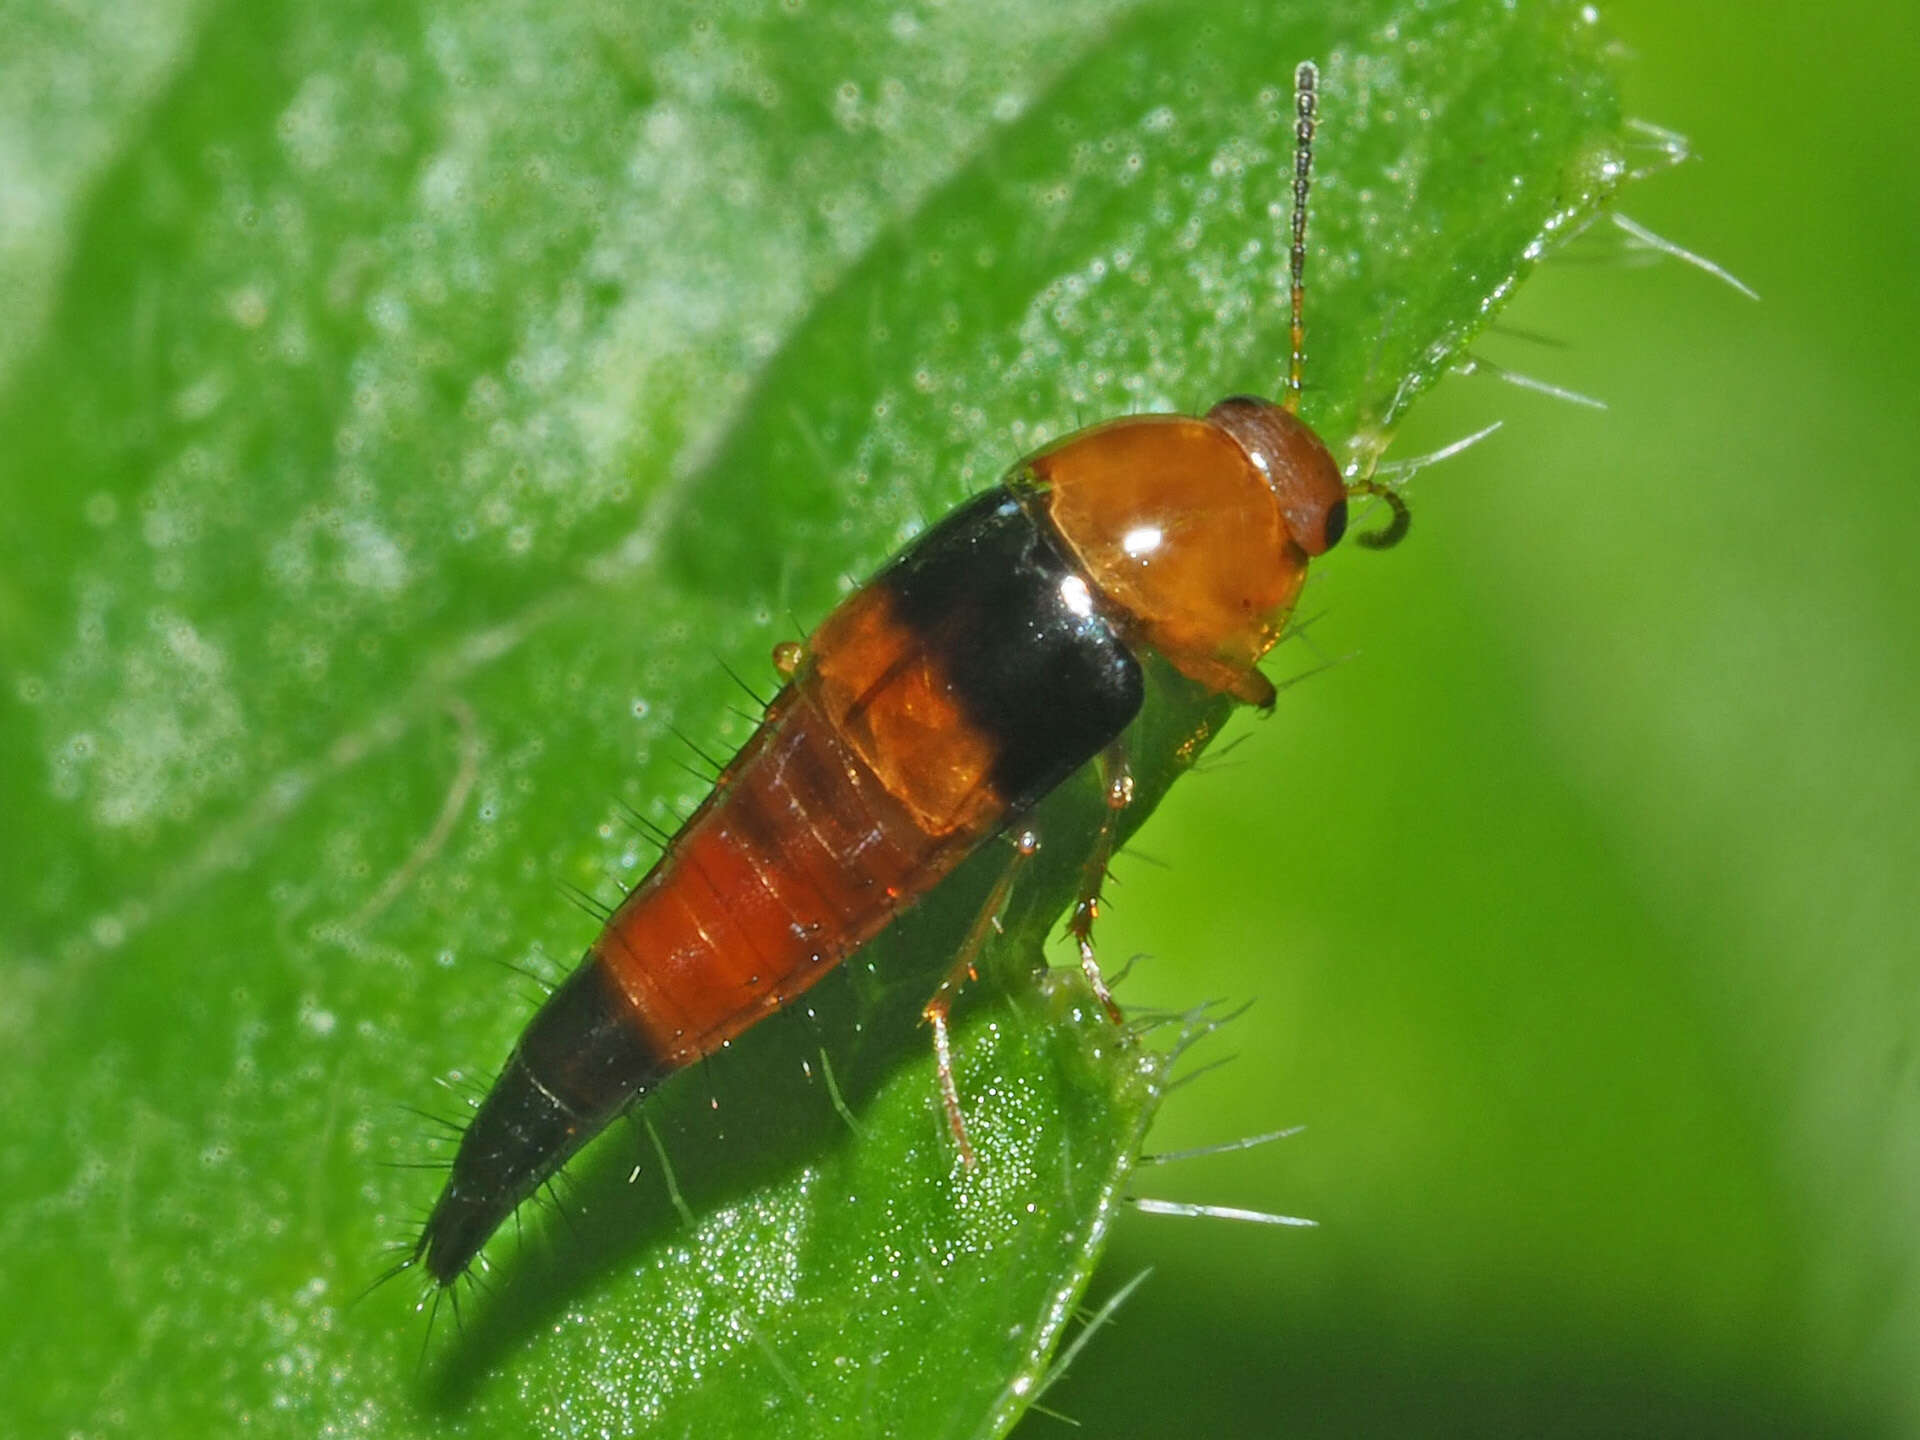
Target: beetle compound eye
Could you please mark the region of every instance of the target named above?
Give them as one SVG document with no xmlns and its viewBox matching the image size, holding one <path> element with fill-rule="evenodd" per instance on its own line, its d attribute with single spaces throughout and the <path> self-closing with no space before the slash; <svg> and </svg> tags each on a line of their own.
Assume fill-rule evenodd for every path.
<svg viewBox="0 0 1920 1440">
<path fill-rule="evenodd" d="M 1347 523 L 1347 504 L 1344 497 L 1329 508 L 1326 518 L 1324 528 L 1323 550 L 1329 550 L 1335 546 L 1345 534 Z"/>
</svg>

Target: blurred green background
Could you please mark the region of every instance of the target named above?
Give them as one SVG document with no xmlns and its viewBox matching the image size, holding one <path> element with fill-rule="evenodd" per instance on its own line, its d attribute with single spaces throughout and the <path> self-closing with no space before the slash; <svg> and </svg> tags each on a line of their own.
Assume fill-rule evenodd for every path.
<svg viewBox="0 0 1920 1440">
<path fill-rule="evenodd" d="M 1700 159 L 1629 189 L 1622 210 L 1743 277 L 1759 305 L 1672 261 L 1641 267 L 1590 241 L 1532 278 L 1477 354 L 1609 403 L 1603 414 L 1473 375 L 1424 399 L 1393 453 L 1411 455 L 1501 419 L 1496 437 L 1416 482 L 1414 538 L 1390 557 L 1348 551 L 1320 571 L 1306 608 L 1325 616 L 1280 668 L 1337 657 L 1207 773 L 1185 781 L 1120 866 L 1106 953 L 1141 952 L 1128 1002 L 1258 1001 L 1210 1051 L 1238 1058 L 1175 1094 L 1153 1142 L 1165 1151 L 1302 1123 L 1284 1143 L 1140 1172 L 1141 1194 L 1315 1217 L 1315 1232 L 1141 1214 L 1122 1221 L 1095 1302 L 1147 1266 L 1154 1271 L 1046 1402 L 1100 1435 L 1920 1435 L 1920 948 L 1915 945 L 1915 470 L 1906 425 L 1920 316 L 1912 15 L 1859 3 L 1792 20 L 1626 3 L 1610 7 L 1628 113 L 1686 134 Z M 149 765 L 100 783 L 86 746 L 46 763 L 40 729 L 4 757 L 0 803 L 17 816 L 86 796 L 102 839 L 96 851 L 16 827 L 4 843 L 24 907 L 0 931 L 28 960 L 0 1028 L 30 1058 L 82 1042 L 26 1029 L 45 962 L 105 965 L 159 878 L 193 893 L 171 942 L 204 945 L 262 882 L 301 978 L 350 964 L 418 983 L 421 955 L 315 921 L 399 866 L 447 792 L 471 717 L 434 708 L 401 745 L 312 715 L 280 714 L 282 754 L 249 751 L 244 718 L 218 709 L 221 657 L 189 625 L 107 655 L 113 597 L 60 591 L 70 670 L 7 681 L 16 719 L 53 690 L 104 696 L 99 744 Z M 229 996 L 225 956 L 218 997 L 183 1002 L 162 978 L 121 977 L 119 1019 L 158 1026 L 150 1049 L 66 1077 L 77 1110 L 123 1112 L 133 1144 L 3 1216 L 5 1240 L 87 1206 L 129 1234 L 148 1223 L 216 1250 L 295 1230 L 332 1237 L 383 1132 L 364 1116 L 326 1117 L 337 1172 L 263 1199 L 235 1233 L 201 1236 L 168 1182 L 214 1175 L 268 1137 L 178 1127 L 164 1086 L 217 1037 L 236 1094 L 274 1070 L 260 1035 L 298 1035 L 300 1094 L 358 1095 L 366 1062 L 311 1061 L 338 1026 L 328 990 Z M 210 70 L 243 75 L 296 27 L 260 12 L 177 5 L 122 24 L 103 9 L 0 9 L 0 28 L 72 24 L 81 60 L 1 99 L 0 365 L 14 366 L 56 302 L 87 321 L 88 295 L 61 292 L 51 173 L 78 187 L 127 147 L 153 163 L 108 175 L 157 235 L 207 198 L 174 190 L 166 139 L 123 133 L 190 33 Z M 445 342 L 501 366 L 508 384 L 468 395 L 475 452 L 413 456 L 423 474 L 557 518 L 524 537 L 482 511 L 480 538 L 331 656 L 295 624 L 265 634 L 266 656 L 324 691 L 330 665 L 408 682 L 409 628 L 452 595 L 507 623 L 488 633 L 459 613 L 437 631 L 510 648 L 520 609 L 593 554 L 579 532 L 626 497 L 606 454 L 561 455 L 540 414 L 541 358 L 504 297 L 457 290 Z M 371 356 L 339 396 L 184 385 L 165 401 L 181 430 L 245 404 L 336 431 L 347 478 L 305 543 L 269 558 L 286 586 L 314 581 L 317 633 L 407 559 L 354 529 L 353 454 L 406 443 L 409 409 L 444 404 L 436 355 L 407 349 L 395 295 L 355 290 L 384 256 L 302 253 L 266 197 L 218 194 L 285 242 L 287 267 L 364 304 L 368 336 L 306 335 Z M 529 943 L 498 884 L 584 883 L 581 808 L 516 779 L 548 747 L 603 741 L 633 702 L 529 665 L 553 725 L 500 730 L 453 865 L 414 880 L 422 912 L 469 915 L 462 958 Z M 770 260 L 805 247 L 811 269 L 774 271 L 699 371 L 644 335 L 620 335 L 567 386 L 569 438 L 650 426 L 668 455 L 737 397 L 791 319 L 872 237 L 874 187 L 813 174 L 840 203 L 818 236 L 768 235 Z M 177 497 L 205 484 L 191 450 L 121 512 L 108 490 L 75 505 L 17 455 L 11 498 L 45 500 L 51 524 L 5 553 L 72 544 L 101 566 L 179 542 Z M 138 1426 L 144 1350 L 226 1304 L 256 1332 L 301 1337 L 314 1295 L 270 1310 L 246 1270 L 209 1265 L 214 1285 L 145 1328 L 113 1310 L 111 1419 Z M 290 165 L 323 167 L 340 92 L 282 96 L 260 86 L 171 99 L 189 128 L 277 114 Z M 131 347 L 74 357 L 82 375 L 14 377 L 14 406 L 65 386 L 145 405 L 146 345 L 179 316 L 131 315 Z M 516 167 L 429 172 L 419 188 L 532 209 L 552 179 L 532 152 Z M 468 1044 L 417 1035 L 417 1018 L 356 1036 L 402 1073 L 474 1061 Z M 284 813 L 310 800 L 312 881 L 283 857 L 265 878 L 235 865 Z M 116 278 L 153 235 L 93 214 L 77 272 Z M 671 615 L 692 656 L 650 659 L 635 692 L 703 663 L 701 614 Z M 242 330 L 258 326 L 277 296 L 243 283 L 212 297 Z M 378 226 L 379 191 L 337 194 L 319 226 Z M 550 348 L 563 370 L 592 289 L 555 306 Z M 0 635 L 16 645 L 33 610 L 0 586 Z M 369 793 L 406 813 L 396 834 L 358 826 Z M 132 1246 L 87 1273 L 145 1286 Z M 328 1421 L 324 1366 L 287 1387 Z M 113 460 L 154 437 L 106 433 L 78 437 Z M 660 326 L 711 324 L 696 285 Z M 247 157 L 193 155 L 218 187 Z M 509 88 L 515 56 L 458 83 Z M 293 783 L 232 807 L 256 772 Z M 133 879 L 130 911 L 106 889 L 115 862 Z M 209 847 L 191 830 L 205 809 L 228 817 Z M 379 26 L 343 8 L 342 46 Z M 913 135 L 936 179 L 943 136 Z M 635 285 L 612 253 L 595 285 Z M 851 121 L 900 97 L 849 96 Z M 243 458 L 264 474 L 289 460 L 270 448 Z M 377 56 L 358 78 L 400 90 Z M 394 48 L 448 46 L 431 27 Z M 585 760 L 579 796 L 605 795 Z M 580 490 L 542 493 L 555 470 Z"/>
<path fill-rule="evenodd" d="M 1354 659 L 1288 694 L 1215 779 L 1195 777 L 1140 842 L 1164 866 L 1124 862 L 1110 941 L 1151 953 L 1141 991 L 1259 996 L 1229 1041 L 1239 1059 L 1173 1098 L 1156 1135 L 1170 1149 L 1301 1122 L 1307 1132 L 1276 1146 L 1142 1175 L 1151 1193 L 1317 1216 L 1314 1234 L 1142 1215 L 1120 1228 L 1107 1278 L 1157 1271 L 1057 1402 L 1099 1434 L 1860 1435 L 1920 1433 L 1920 904 L 1920 667 L 1920 476 L 1911 435 L 1920 348 L 1914 10 L 1867 3 L 1805 11 L 1620 2 L 1605 14 L 1630 51 L 1621 69 L 1626 113 L 1687 134 L 1699 160 L 1627 191 L 1622 211 L 1731 269 L 1763 297 L 1756 305 L 1686 267 L 1554 263 L 1530 280 L 1500 326 L 1478 349 L 1498 363 L 1606 400 L 1603 414 L 1513 391 L 1484 376 L 1451 380 L 1421 404 L 1395 453 L 1414 454 L 1499 417 L 1506 427 L 1477 451 L 1417 481 L 1415 534 L 1389 558 L 1344 554 L 1321 585 L 1320 649 Z"/>
</svg>

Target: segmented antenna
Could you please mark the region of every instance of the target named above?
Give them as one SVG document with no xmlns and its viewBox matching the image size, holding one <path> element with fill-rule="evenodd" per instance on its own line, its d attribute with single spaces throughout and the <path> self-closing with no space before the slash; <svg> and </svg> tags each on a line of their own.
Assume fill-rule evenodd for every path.
<svg viewBox="0 0 1920 1440">
<path fill-rule="evenodd" d="M 1317 119 L 1318 69 L 1312 61 L 1301 62 L 1294 76 L 1296 111 L 1290 265 L 1290 361 L 1282 408 L 1290 414 L 1298 414 L 1303 377 L 1304 351 L 1304 329 L 1303 318 L 1307 215 L 1311 176 L 1312 147 Z"/>
</svg>

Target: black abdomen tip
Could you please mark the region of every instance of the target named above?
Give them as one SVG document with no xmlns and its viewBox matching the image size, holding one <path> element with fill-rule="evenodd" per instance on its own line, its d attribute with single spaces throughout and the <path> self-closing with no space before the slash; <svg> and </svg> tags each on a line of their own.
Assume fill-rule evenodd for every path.
<svg viewBox="0 0 1920 1440">
<path fill-rule="evenodd" d="M 442 1287 L 451 1284 L 463 1273 L 500 1224 L 583 1143 L 590 1131 L 535 1079 L 517 1050 L 488 1094 L 462 1138 L 448 1182 L 435 1205 L 415 1249 L 433 1280 Z"/>
<path fill-rule="evenodd" d="M 658 1081 L 664 1071 L 635 1024 L 626 1001 L 599 958 L 590 957 L 543 1003 L 461 1138 L 449 1177 L 413 1252 L 437 1285 L 448 1286 L 460 1277 L 499 1226 L 617 1112 Z"/>
</svg>

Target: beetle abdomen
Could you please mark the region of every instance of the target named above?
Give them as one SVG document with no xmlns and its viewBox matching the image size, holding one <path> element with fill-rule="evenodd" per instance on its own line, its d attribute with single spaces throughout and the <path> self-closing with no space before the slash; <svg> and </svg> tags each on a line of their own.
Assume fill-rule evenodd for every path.
<svg viewBox="0 0 1920 1440">
<path fill-rule="evenodd" d="M 927 533 L 836 609 L 812 636 L 805 663 L 648 876 L 621 903 L 575 973 L 542 1005 L 462 1139 L 449 1181 L 415 1250 L 439 1284 L 452 1283 L 506 1216 L 626 1104 L 804 992 L 943 878 L 973 850 L 1059 784 L 1126 728 L 1143 701 L 1139 664 L 1096 608 L 1084 580 L 1004 487 L 976 497 Z"/>
</svg>

